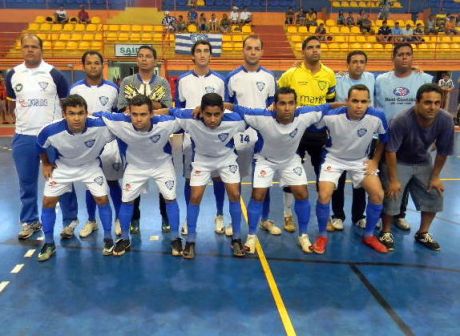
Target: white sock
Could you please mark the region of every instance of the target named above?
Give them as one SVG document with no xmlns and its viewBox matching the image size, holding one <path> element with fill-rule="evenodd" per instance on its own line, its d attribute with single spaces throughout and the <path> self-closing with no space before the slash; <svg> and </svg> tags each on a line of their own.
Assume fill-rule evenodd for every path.
<svg viewBox="0 0 460 336">
<path fill-rule="evenodd" d="M 283 196 L 284 204 L 284 217 L 287 217 L 292 216 L 292 205 L 294 201 L 294 197 L 292 193 L 283 192 L 284 198 Z"/>
</svg>

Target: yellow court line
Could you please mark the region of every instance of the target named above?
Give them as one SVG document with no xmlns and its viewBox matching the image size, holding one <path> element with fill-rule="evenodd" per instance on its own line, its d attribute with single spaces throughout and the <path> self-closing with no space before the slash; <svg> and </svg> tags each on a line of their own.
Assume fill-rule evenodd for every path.
<svg viewBox="0 0 460 336">
<path fill-rule="evenodd" d="M 287 310 L 278 288 L 272 272 L 268 263 L 261 245 L 257 241 L 256 250 L 261 264 L 269 286 L 276 305 L 284 327 L 287 335 L 290 336 L 295 336 L 296 334 Z M 241 196 L 240 200 L 242 211 L 243 216 L 248 224 L 248 219 L 247 210 L 246 206 L 242 197 Z"/>
</svg>

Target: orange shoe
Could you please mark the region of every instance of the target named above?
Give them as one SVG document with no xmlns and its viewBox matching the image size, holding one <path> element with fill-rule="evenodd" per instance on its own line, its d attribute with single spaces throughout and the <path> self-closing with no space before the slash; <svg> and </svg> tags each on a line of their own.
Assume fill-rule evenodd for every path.
<svg viewBox="0 0 460 336">
<path fill-rule="evenodd" d="M 363 237 L 363 240 L 362 240 L 364 244 L 370 247 L 376 251 L 380 253 L 388 253 L 389 251 L 387 247 L 378 240 L 378 238 L 373 235 L 371 236 Z"/>
<path fill-rule="evenodd" d="M 326 250 L 328 242 L 328 238 L 326 237 L 320 236 L 311 247 L 311 250 L 317 254 L 324 254 Z"/>
</svg>

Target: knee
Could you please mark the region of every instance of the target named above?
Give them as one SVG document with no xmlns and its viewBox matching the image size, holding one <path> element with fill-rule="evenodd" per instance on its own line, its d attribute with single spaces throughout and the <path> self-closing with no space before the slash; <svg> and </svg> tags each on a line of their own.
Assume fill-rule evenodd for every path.
<svg viewBox="0 0 460 336">
<path fill-rule="evenodd" d="M 97 205 L 99 205 L 103 206 L 108 204 L 109 200 L 108 201 L 108 196 L 102 196 L 98 197 L 94 196 L 94 199 Z"/>
<path fill-rule="evenodd" d="M 58 199 L 53 197 L 46 197 L 46 195 L 43 199 L 43 204 L 42 202 L 43 208 L 55 208 Z"/>
<path fill-rule="evenodd" d="M 201 202 L 201 197 L 197 195 L 194 195 L 190 197 L 190 201 L 189 202 L 194 205 L 199 205 Z"/>
<path fill-rule="evenodd" d="M 239 191 L 235 191 L 233 192 L 229 192 L 228 195 L 229 201 L 234 202 L 239 202 L 240 198 L 240 194 Z"/>
<path fill-rule="evenodd" d="M 332 193 L 328 190 L 321 190 L 321 187 L 320 190 L 318 194 L 318 199 L 320 203 L 325 204 L 329 203 L 330 202 L 332 197 Z"/>
<path fill-rule="evenodd" d="M 255 201 L 259 202 L 263 202 L 265 198 L 265 193 L 261 192 L 253 192 L 252 195 L 252 199 Z"/>
<path fill-rule="evenodd" d="M 375 204 L 381 204 L 383 203 L 384 195 L 384 191 L 381 189 L 375 192 L 370 195 L 369 196 L 370 201 Z"/>
<path fill-rule="evenodd" d="M 303 190 L 297 190 L 294 192 L 293 193 L 294 198 L 297 200 L 303 200 L 308 199 L 308 190 L 306 188 Z"/>
</svg>

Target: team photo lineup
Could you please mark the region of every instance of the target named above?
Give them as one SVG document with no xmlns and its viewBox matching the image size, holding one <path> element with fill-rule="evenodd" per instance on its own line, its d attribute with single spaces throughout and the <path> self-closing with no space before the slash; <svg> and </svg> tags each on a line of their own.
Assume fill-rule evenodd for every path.
<svg viewBox="0 0 460 336">
<path fill-rule="evenodd" d="M 8 108 L 16 117 L 15 133 L 12 143 L 12 154 L 19 182 L 20 196 L 20 240 L 28 240 L 37 232 L 43 229 L 44 241 L 37 259 L 45 262 L 56 254 L 54 230 L 58 202 L 62 213 L 61 239 L 72 239 L 79 224 L 77 199 L 73 183 L 82 182 L 86 188 L 85 199 L 88 219 L 77 234 L 83 239 L 99 230 L 96 211 L 103 230 L 103 256 L 122 256 L 131 249 L 132 235 L 139 234 L 141 225 L 160 225 L 159 220 L 141 217 L 140 202 L 153 203 L 145 194 L 152 179 L 158 190 L 162 232 L 170 238 L 170 255 L 190 259 L 196 258 L 197 229 L 200 225 L 200 205 L 207 186 L 212 184 L 215 211 L 214 232 L 228 237 L 233 256 L 241 258 L 257 252 L 257 231 L 261 229 L 274 236 L 298 233 L 297 244 L 304 253 L 325 254 L 328 247 L 328 232 L 344 230 L 345 214 L 351 212 L 351 223 L 362 230 L 363 253 L 387 253 L 399 248 L 392 233 L 393 226 L 405 231 L 412 229 L 405 217 L 409 195 L 420 215 L 420 223 L 415 225 L 414 241 L 431 250 L 439 251 L 442 247 L 430 233 L 430 227 L 436 214 L 443 210 L 444 185 L 440 177 L 446 160 L 454 151 L 454 122 L 451 114 L 442 108 L 443 91 L 430 75 L 413 65 L 414 51 L 410 43 L 396 43 L 392 52 L 393 69 L 377 76 L 367 71 L 368 55 L 362 50 L 352 50 L 346 57 L 347 72 L 336 72 L 321 62 L 321 39 L 311 35 L 302 42 L 302 58 L 278 78 L 261 64 L 265 42 L 257 35 L 250 35 L 243 40 L 242 65 L 224 76 L 212 70 L 212 44 L 205 40 L 197 40 L 190 50 L 194 68 L 178 77 L 174 98 L 169 82 L 155 73 L 158 57 L 155 49 L 147 44 L 139 47 L 136 60 L 138 72 L 121 80 L 119 86 L 103 77 L 104 57 L 99 51 L 87 50 L 81 57 L 85 78 L 70 85 L 59 71 L 43 59 L 43 42 L 36 34 L 26 34 L 20 39 L 24 62 L 11 69 L 5 77 Z M 173 138 L 181 139 L 182 177 L 178 176 L 171 143 Z M 270 203 L 271 188 L 276 180 L 283 191 L 283 205 Z M 345 185 L 347 173 L 353 187 L 351 211 L 344 209 Z M 242 181 L 245 177 L 251 182 L 252 192 L 246 206 L 241 197 Z M 283 224 L 279 227 L 269 216 L 274 206 L 283 207 Z M 317 199 L 310 198 L 306 169 L 314 169 L 315 180 L 309 187 L 317 189 Z M 179 207 L 176 191 L 183 179 L 185 208 Z M 230 223 L 224 223 L 225 196 L 227 194 Z M 247 208 L 247 236 L 242 235 L 243 215 Z M 315 229 L 314 237 L 308 234 L 311 212 Z M 38 184 L 44 178 L 43 200 L 39 198 Z M 407 90 L 401 99 L 393 99 L 396 90 Z M 180 214 L 185 214 L 185 222 L 181 223 Z"/>
</svg>

